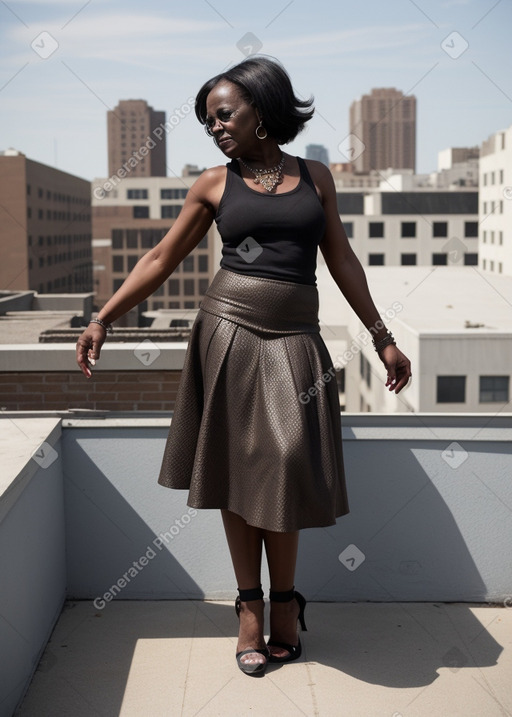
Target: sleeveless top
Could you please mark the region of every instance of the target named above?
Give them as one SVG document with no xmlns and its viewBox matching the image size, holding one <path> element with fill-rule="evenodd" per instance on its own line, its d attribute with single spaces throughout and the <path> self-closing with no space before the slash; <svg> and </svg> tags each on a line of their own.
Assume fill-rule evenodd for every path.
<svg viewBox="0 0 512 717">
<path fill-rule="evenodd" d="M 280 194 L 262 193 L 250 188 L 242 177 L 238 161 L 234 159 L 227 163 L 226 184 L 215 219 L 222 241 L 222 255 L 220 266 L 233 272 L 266 278 L 291 281 L 299 283 L 316 285 L 316 266 L 318 245 L 324 236 L 326 221 L 323 208 L 304 160 L 297 156 L 300 170 L 299 184 L 290 191 Z"/>
</svg>

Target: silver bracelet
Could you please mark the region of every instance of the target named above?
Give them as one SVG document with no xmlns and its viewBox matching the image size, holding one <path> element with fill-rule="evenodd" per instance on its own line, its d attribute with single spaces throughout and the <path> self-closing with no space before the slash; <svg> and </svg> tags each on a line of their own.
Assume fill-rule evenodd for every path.
<svg viewBox="0 0 512 717">
<path fill-rule="evenodd" d="M 92 318 L 89 323 L 96 323 L 103 327 L 105 330 L 107 334 L 113 334 L 113 329 L 111 324 L 106 324 L 105 322 L 98 318 Z"/>
<path fill-rule="evenodd" d="M 375 341 L 375 339 L 371 339 L 373 344 L 376 352 L 380 351 L 385 347 L 392 344 L 396 346 L 396 342 L 391 332 L 388 329 L 387 335 L 379 341 Z"/>
</svg>

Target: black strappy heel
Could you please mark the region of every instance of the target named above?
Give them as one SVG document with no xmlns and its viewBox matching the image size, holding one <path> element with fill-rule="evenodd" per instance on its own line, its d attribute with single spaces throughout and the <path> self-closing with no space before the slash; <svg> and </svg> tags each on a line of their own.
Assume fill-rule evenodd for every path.
<svg viewBox="0 0 512 717">
<path fill-rule="evenodd" d="M 308 631 L 304 619 L 304 611 L 307 602 L 303 596 L 292 588 L 291 590 L 279 592 L 271 590 L 269 595 L 270 601 L 281 602 L 289 602 L 295 598 L 298 602 L 300 610 L 298 617 L 302 631 Z M 298 659 L 301 655 L 302 649 L 301 642 L 299 637 L 297 646 L 273 640 L 267 641 L 267 646 L 279 647 L 288 651 L 289 655 L 282 657 L 273 656 L 270 652 L 269 662 L 280 663 L 289 662 Z"/>
<path fill-rule="evenodd" d="M 252 675 L 262 675 L 266 669 L 270 655 L 268 647 L 262 649 L 250 648 L 237 652 L 236 657 L 238 666 L 245 674 Z M 242 590 L 238 589 L 239 595 L 236 599 L 235 604 L 235 612 L 240 620 L 241 603 L 253 600 L 263 599 L 263 591 L 260 584 L 258 588 Z M 263 655 L 268 659 L 263 663 L 249 664 L 242 662 L 241 658 L 245 655 L 251 653 L 258 653 Z"/>
</svg>

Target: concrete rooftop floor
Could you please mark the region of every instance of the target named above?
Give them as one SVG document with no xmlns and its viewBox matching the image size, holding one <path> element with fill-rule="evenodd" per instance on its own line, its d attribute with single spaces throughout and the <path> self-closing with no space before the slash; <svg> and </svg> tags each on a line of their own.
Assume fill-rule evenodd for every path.
<svg viewBox="0 0 512 717">
<path fill-rule="evenodd" d="M 245 676 L 236 666 L 235 653 L 238 626 L 233 603 L 210 601 L 113 601 L 100 611 L 89 601 L 67 602 L 16 717 L 158 717 L 193 716 L 272 716 L 421 717 L 443 716 L 488 717 L 512 715 L 512 608 L 490 605 L 427 603 L 308 603 L 305 614 L 308 631 L 302 634 L 303 654 L 298 661 L 285 665 L 270 665 L 263 678 Z"/>
</svg>

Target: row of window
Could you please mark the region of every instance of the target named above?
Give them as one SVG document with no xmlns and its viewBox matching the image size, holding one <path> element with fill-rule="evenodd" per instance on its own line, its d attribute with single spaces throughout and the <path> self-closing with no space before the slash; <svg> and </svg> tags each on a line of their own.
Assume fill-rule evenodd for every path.
<svg viewBox="0 0 512 717">
<path fill-rule="evenodd" d="M 91 218 L 90 213 L 79 213 L 66 211 L 46 210 L 46 220 L 55 220 L 78 221 L 89 222 Z M 44 220 L 45 218 L 43 209 L 37 209 L 37 220 Z M 32 219 L 32 208 L 27 205 L 27 218 Z"/>
<path fill-rule="evenodd" d="M 75 273 L 74 276 L 70 275 L 39 283 L 38 288 L 38 293 L 67 292 L 88 292 L 92 290 L 92 273 L 90 268 L 84 267 L 80 273 Z"/>
<path fill-rule="evenodd" d="M 46 200 L 60 201 L 70 203 L 76 203 L 84 205 L 90 205 L 90 199 L 83 197 L 78 197 L 58 192 L 53 192 L 50 190 L 46 190 Z M 45 193 L 42 187 L 38 187 L 38 198 L 44 198 Z M 26 184 L 26 190 L 27 196 L 31 196 L 32 192 L 31 184 Z"/>
<path fill-rule="evenodd" d="M 509 401 L 509 376 L 479 376 L 479 403 L 500 403 Z M 437 376 L 437 403 L 464 403 L 466 400 L 466 376 Z M 371 388 L 371 365 L 361 351 L 360 356 L 360 375 L 369 388 Z"/>
<path fill-rule="evenodd" d="M 186 273 L 190 273 L 196 271 L 203 273 L 208 273 L 209 259 L 208 254 L 200 254 L 198 255 L 189 255 L 180 263 L 173 273 L 179 272 L 181 270 Z M 112 257 L 112 266 L 113 272 L 120 273 L 127 273 L 132 271 L 140 257 L 136 254 L 126 256 L 114 254 Z"/>
<path fill-rule="evenodd" d="M 495 231 L 483 231 L 483 243 L 487 243 L 488 234 L 489 236 L 489 243 L 494 244 L 495 242 Z M 503 233 L 502 231 L 498 231 L 497 233 L 496 231 L 498 241 L 497 242 L 498 245 L 503 245 Z"/>
<path fill-rule="evenodd" d="M 504 206 L 503 200 L 493 200 L 491 201 L 484 201 L 482 207 L 483 213 L 484 215 L 491 214 L 503 214 Z"/>
<path fill-rule="evenodd" d="M 482 267 L 484 270 L 495 271 L 495 263 L 493 260 L 489 260 L 489 264 L 487 266 L 487 260 L 483 258 Z M 503 269 L 503 267 L 502 262 L 497 262 L 497 267 L 498 273 L 502 273 Z"/>
<path fill-rule="evenodd" d="M 202 296 L 205 294 L 210 282 L 208 278 L 192 279 L 183 279 L 183 280 L 172 278 L 160 286 L 153 294 L 153 296 L 194 296 L 198 295 Z M 123 283 L 124 279 L 113 279 L 113 292 L 117 291 Z"/>
<path fill-rule="evenodd" d="M 367 229 L 368 238 L 385 238 L 385 223 L 380 221 L 376 222 L 369 221 Z M 432 223 L 432 238 L 448 238 L 448 222 L 441 221 Z M 401 222 L 401 238 L 416 238 L 417 234 L 417 222 Z M 478 238 L 478 221 L 466 221 L 464 224 L 464 238 Z M 348 239 L 354 237 L 354 222 L 343 222 Z"/>
<path fill-rule="evenodd" d="M 505 170 L 501 169 L 496 171 L 492 171 L 488 173 L 483 173 L 483 186 L 493 185 L 497 182 L 500 185 L 504 183 L 504 171 Z"/>
<path fill-rule="evenodd" d="M 385 266 L 385 253 L 368 253 L 368 266 Z M 431 264 L 434 266 L 448 265 L 448 253 L 431 253 Z M 400 255 L 401 261 L 401 265 L 417 265 L 417 254 L 413 253 L 403 253 Z M 463 264 L 467 266 L 478 266 L 478 253 L 464 253 L 463 258 Z"/>
<path fill-rule="evenodd" d="M 50 266 L 79 259 L 92 259 L 92 254 L 90 249 L 83 249 L 71 252 L 65 252 L 53 255 L 41 256 L 37 257 L 38 267 L 41 268 Z M 33 266 L 33 258 L 29 257 L 28 264 L 29 270 L 32 270 Z"/>
<path fill-rule="evenodd" d="M 160 191 L 160 199 L 166 200 L 167 199 L 183 199 L 187 196 L 188 188 L 162 188 Z M 149 198 L 149 189 L 135 189 L 127 189 L 127 199 L 131 199 L 136 200 Z"/>
<path fill-rule="evenodd" d="M 479 376 L 479 403 L 500 403 L 509 401 L 509 376 Z M 466 403 L 466 376 L 437 376 L 437 395 L 436 399 L 438 403 Z"/>
<path fill-rule="evenodd" d="M 176 219 L 182 209 L 182 205 L 162 205 L 160 208 L 160 218 L 165 219 Z M 145 206 L 133 206 L 133 211 L 132 215 L 134 219 L 146 219 L 150 218 L 150 210 L 149 206 Z"/>
<path fill-rule="evenodd" d="M 140 249 L 151 248 L 157 244 L 169 230 L 168 228 L 127 229 L 116 229 L 111 230 L 112 249 Z M 208 249 L 208 238 L 206 234 L 196 247 L 200 249 Z"/>
<path fill-rule="evenodd" d="M 46 236 L 46 246 L 68 245 L 85 242 L 90 243 L 91 241 L 91 234 L 77 234 L 75 235 L 56 235 L 52 237 L 51 235 Z M 45 243 L 45 237 L 39 234 L 37 244 L 39 246 L 43 246 Z M 28 235 L 28 246 L 32 246 L 33 242 L 33 238 L 32 235 Z"/>
</svg>

